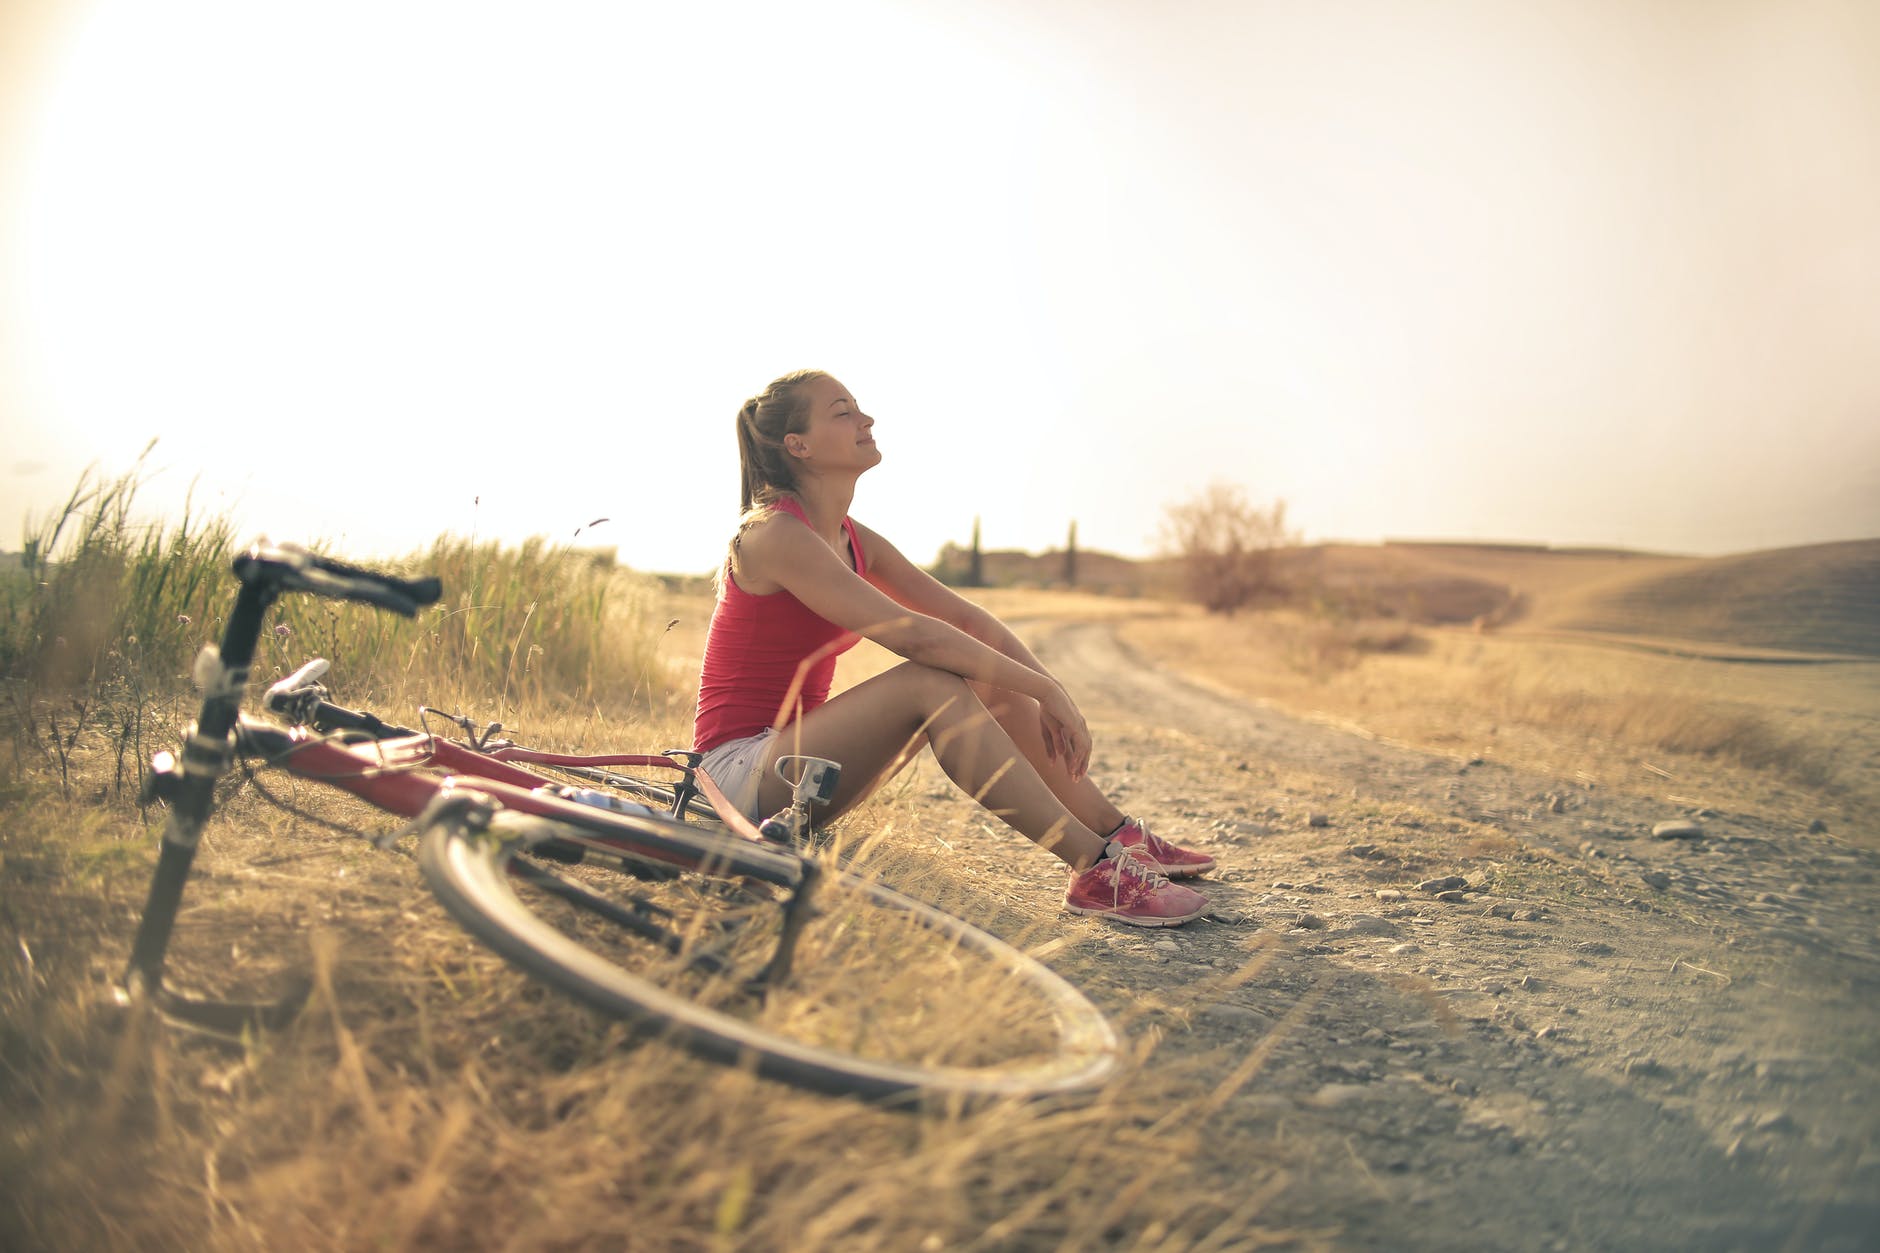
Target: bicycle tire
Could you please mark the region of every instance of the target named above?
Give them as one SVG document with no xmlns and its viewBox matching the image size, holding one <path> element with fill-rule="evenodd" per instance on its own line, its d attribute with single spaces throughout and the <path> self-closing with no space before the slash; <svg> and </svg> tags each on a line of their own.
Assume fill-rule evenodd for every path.
<svg viewBox="0 0 1880 1253">
<path fill-rule="evenodd" d="M 935 1097 L 962 1099 L 1033 1098 L 1090 1092 L 1118 1070 L 1120 1042 L 1107 1019 L 1084 995 L 1043 963 L 971 923 L 877 882 L 833 866 L 820 867 L 813 926 L 820 932 L 846 932 L 849 948 L 871 953 L 878 944 L 904 945 L 914 932 L 926 933 L 937 963 L 961 970 L 961 978 L 996 980 L 996 996 L 975 998 L 970 1015 L 951 1006 L 954 1019 L 981 1018 L 988 999 L 1021 1003 L 1029 1035 L 1039 1040 L 1021 1060 L 960 1064 L 933 1058 L 885 1058 L 794 1035 L 672 986 L 597 949 L 594 937 L 601 924 L 630 928 L 591 901 L 548 900 L 555 892 L 518 894 L 514 885 L 553 873 L 517 856 L 540 842 L 633 852 L 643 839 L 658 839 L 664 860 L 688 845 L 720 886 L 741 881 L 778 886 L 803 859 L 666 820 L 558 822 L 499 810 L 481 833 L 451 821 L 433 821 L 421 836 L 420 865 L 435 896 L 460 924 L 509 963 L 610 1018 L 637 1022 L 697 1055 L 812 1091 L 901 1105 Z M 676 956 L 665 966 L 741 1005 L 726 971 L 698 974 Z M 578 915 L 579 940 L 546 915 L 563 911 Z M 851 989 L 848 969 L 843 970 L 842 991 L 874 1007 L 875 991 Z M 879 953 L 883 968 L 903 969 L 892 946 Z M 947 1030 L 984 1029 L 952 1022 Z"/>
</svg>

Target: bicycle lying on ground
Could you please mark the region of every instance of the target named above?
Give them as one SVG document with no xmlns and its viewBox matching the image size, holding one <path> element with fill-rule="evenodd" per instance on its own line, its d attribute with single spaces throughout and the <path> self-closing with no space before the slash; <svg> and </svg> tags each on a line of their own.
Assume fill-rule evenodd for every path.
<svg viewBox="0 0 1880 1253">
<path fill-rule="evenodd" d="M 148 1002 L 171 1021 L 226 1035 L 281 1026 L 299 1009 L 304 990 L 263 1005 L 190 997 L 164 985 L 164 966 L 183 891 L 218 782 L 239 760 L 344 790 L 411 823 L 378 842 L 417 835 L 421 873 L 441 904 L 467 930 L 519 969 L 610 1017 L 632 1022 L 701 1056 L 810 1089 L 895 1102 L 926 1096 L 1039 1096 L 1083 1091 L 1104 1083 L 1118 1068 L 1118 1039 L 1102 1013 L 1041 961 L 966 921 L 818 856 L 764 840 L 728 805 L 709 806 L 727 829 L 681 820 L 717 788 L 686 754 L 602 757 L 537 753 L 478 732 L 465 744 L 332 705 L 304 669 L 271 690 L 270 705 L 314 726 L 274 724 L 243 716 L 240 706 L 265 613 L 284 592 L 307 592 L 411 615 L 442 596 L 436 579 L 398 579 L 287 547 L 254 547 L 233 561 L 240 587 L 219 646 L 206 646 L 195 666 L 203 704 L 178 756 L 158 754 L 146 794 L 170 807 L 160 852 L 120 993 L 126 1003 Z M 680 777 L 647 793 L 613 767 L 659 764 Z M 621 791 L 570 787 L 521 764 L 579 771 Z M 806 810 L 817 789 L 806 774 L 798 806 Z"/>
</svg>

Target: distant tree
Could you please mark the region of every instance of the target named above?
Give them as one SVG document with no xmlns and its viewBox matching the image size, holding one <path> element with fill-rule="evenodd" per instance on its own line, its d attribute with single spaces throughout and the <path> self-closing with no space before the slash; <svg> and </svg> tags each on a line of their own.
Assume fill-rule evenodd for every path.
<svg viewBox="0 0 1880 1253">
<path fill-rule="evenodd" d="M 981 526 L 979 517 L 975 516 L 973 524 L 968 568 L 965 586 L 975 588 L 984 586 L 984 574 L 981 544 Z"/>
<path fill-rule="evenodd" d="M 1189 595 L 1211 612 L 1230 615 L 1275 587 L 1274 551 L 1298 543 L 1298 537 L 1285 529 L 1285 501 L 1276 501 L 1265 509 L 1255 506 L 1241 487 L 1217 481 L 1188 499 L 1166 506 L 1161 533 L 1164 550 L 1179 560 Z"/>
<path fill-rule="evenodd" d="M 1077 525 L 1074 519 L 1070 523 L 1064 562 L 1064 580 L 1067 586 L 1075 587 L 1077 579 Z"/>
</svg>

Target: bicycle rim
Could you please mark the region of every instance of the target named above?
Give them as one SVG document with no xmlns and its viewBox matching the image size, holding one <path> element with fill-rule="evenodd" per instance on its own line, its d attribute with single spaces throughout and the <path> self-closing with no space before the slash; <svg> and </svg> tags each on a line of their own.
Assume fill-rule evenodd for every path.
<svg viewBox="0 0 1880 1253">
<path fill-rule="evenodd" d="M 612 1018 L 634 1021 L 700 1056 L 814 1091 L 895 1103 L 934 1097 L 978 1099 L 1063 1095 L 1095 1089 L 1117 1070 L 1119 1045 L 1111 1025 L 1087 998 L 1040 962 L 970 923 L 833 865 L 819 868 L 809 910 L 801 911 L 787 976 L 761 983 L 766 962 L 774 962 L 790 891 L 777 883 L 774 851 L 755 847 L 748 866 L 710 840 L 718 874 L 647 885 L 596 866 L 539 868 L 523 851 L 542 836 L 519 837 L 500 813 L 490 831 L 474 835 L 453 824 L 434 824 L 423 835 L 420 863 L 434 893 L 460 923 L 510 963 Z M 576 834 L 571 842 L 592 848 L 621 842 Z M 680 824 L 660 823 L 662 840 L 690 834 Z M 565 825 L 556 845 L 570 843 Z"/>
</svg>

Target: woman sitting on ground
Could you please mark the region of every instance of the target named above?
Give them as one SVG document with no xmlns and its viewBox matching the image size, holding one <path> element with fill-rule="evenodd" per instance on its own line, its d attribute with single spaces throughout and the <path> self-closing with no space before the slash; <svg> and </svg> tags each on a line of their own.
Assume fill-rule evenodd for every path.
<svg viewBox="0 0 1880 1253">
<path fill-rule="evenodd" d="M 707 771 L 752 820 L 787 806 L 791 787 L 770 768 L 781 754 L 804 754 L 836 760 L 843 768 L 832 812 L 844 813 L 889 779 L 926 745 L 952 781 L 1009 825 L 1062 859 L 1072 871 L 1065 903 L 1070 910 L 1143 926 L 1175 926 L 1206 912 L 1206 896 L 1169 880 L 1205 872 L 1214 859 L 1163 841 L 1118 809 L 1086 775 L 1092 744 L 1084 719 L 1065 691 L 1008 627 L 915 566 L 884 538 L 847 516 L 859 477 L 882 461 L 869 418 L 839 381 L 818 370 L 779 377 L 738 411 L 742 516 L 730 547 L 705 648 L 694 739 Z M 829 699 L 836 656 L 864 635 L 906 661 Z"/>
</svg>

